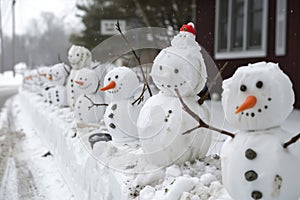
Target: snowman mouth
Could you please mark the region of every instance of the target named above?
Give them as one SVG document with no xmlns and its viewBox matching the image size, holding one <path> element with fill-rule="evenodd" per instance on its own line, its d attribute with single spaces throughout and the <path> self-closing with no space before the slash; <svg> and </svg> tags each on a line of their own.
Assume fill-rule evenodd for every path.
<svg viewBox="0 0 300 200">
<path fill-rule="evenodd" d="M 240 112 L 240 116 L 244 116 L 253 118 L 257 116 L 261 113 L 262 113 L 267 110 L 268 110 L 270 106 L 266 103 L 260 106 L 256 106 L 256 108 L 248 109 L 244 110 Z M 273 100 L 270 98 L 267 99 L 268 103 L 269 102 Z M 236 111 L 239 107 L 240 106 L 236 106 Z"/>
<path fill-rule="evenodd" d="M 184 82 L 180 82 L 179 84 L 173 84 L 175 85 L 169 84 L 160 84 L 162 83 L 158 84 L 162 87 L 166 88 L 175 89 L 180 87 L 186 84 L 186 81 L 182 81 Z"/>
<path fill-rule="evenodd" d="M 83 86 L 79 86 L 80 89 L 85 89 L 89 88 L 92 84 L 92 83 L 87 84 L 89 85 Z"/>
<path fill-rule="evenodd" d="M 111 94 L 115 94 L 119 92 L 122 88 L 121 86 L 118 88 L 113 90 L 109 90 L 106 92 L 109 92 Z"/>
<path fill-rule="evenodd" d="M 55 75 L 52 76 L 56 78 L 55 82 L 56 81 L 59 81 L 63 78 Z"/>
</svg>

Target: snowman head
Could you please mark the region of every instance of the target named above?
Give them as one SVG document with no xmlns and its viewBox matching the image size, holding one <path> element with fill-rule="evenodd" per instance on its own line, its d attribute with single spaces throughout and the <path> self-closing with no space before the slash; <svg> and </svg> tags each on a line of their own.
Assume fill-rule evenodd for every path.
<svg viewBox="0 0 300 200">
<path fill-rule="evenodd" d="M 139 82 L 136 74 L 130 69 L 126 67 L 117 67 L 107 73 L 104 79 L 104 85 L 105 85 L 101 90 L 101 91 L 105 91 L 111 96 L 112 100 L 118 100 L 131 98 L 138 87 L 139 86 Z"/>
<path fill-rule="evenodd" d="M 38 78 L 41 83 L 45 83 L 48 82 L 47 77 L 47 76 L 49 72 L 49 68 L 47 67 L 40 67 L 40 69 L 39 67 L 37 71 L 38 75 Z"/>
<path fill-rule="evenodd" d="M 226 120 L 236 128 L 242 130 L 262 130 L 278 126 L 285 120 L 293 108 L 294 100 L 294 93 L 292 88 L 292 84 L 288 76 L 284 74 L 277 64 L 273 63 L 259 62 L 260 63 L 250 64 L 247 66 L 238 68 L 234 75 L 228 79 L 223 81 L 222 103 Z"/>
<path fill-rule="evenodd" d="M 176 36 L 174 38 L 171 43 L 172 46 L 164 49 L 158 54 L 154 61 L 151 73 L 152 78 L 157 87 L 164 93 L 168 95 L 176 95 L 175 89 L 179 90 L 180 94 L 183 96 L 188 96 L 198 94 L 203 88 L 205 84 L 207 77 L 206 67 L 201 52 L 201 48 L 195 40 L 195 31 L 183 31 L 187 29 L 181 29 L 180 33 Z M 191 27 L 191 25 L 186 25 L 187 27 Z"/>
<path fill-rule="evenodd" d="M 192 47 L 199 48 L 199 46 L 197 42 L 195 42 L 196 35 L 196 31 L 193 23 L 191 22 L 187 23 L 189 24 L 185 24 L 180 28 L 180 32 L 175 36 L 171 42 L 171 45 L 178 48 L 185 48 Z"/>
<path fill-rule="evenodd" d="M 85 67 L 89 68 L 90 67 L 92 58 L 91 53 L 89 50 L 84 47 L 80 46 L 73 45 L 70 49 L 68 53 L 68 57 L 70 64 L 72 68 L 77 70 Z"/>
<path fill-rule="evenodd" d="M 48 78 L 51 81 L 56 85 L 64 85 L 68 76 L 70 71 L 70 67 L 67 65 L 63 63 L 59 63 L 50 68 Z"/>
<path fill-rule="evenodd" d="M 81 94 L 91 94 L 97 92 L 97 91 L 99 84 L 99 79 L 97 75 L 94 70 L 84 68 L 80 70 L 79 70 L 76 75 L 74 79 L 74 86 L 76 90 L 77 91 Z"/>
</svg>

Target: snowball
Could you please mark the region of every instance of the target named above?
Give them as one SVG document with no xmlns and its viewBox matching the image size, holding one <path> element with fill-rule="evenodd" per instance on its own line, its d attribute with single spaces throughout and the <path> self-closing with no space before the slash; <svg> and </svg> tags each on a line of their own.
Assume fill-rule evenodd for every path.
<svg viewBox="0 0 300 200">
<path fill-rule="evenodd" d="M 210 173 L 209 173 L 202 175 L 200 179 L 200 180 L 204 185 L 209 186 L 212 182 L 217 180 L 215 176 Z"/>
<path fill-rule="evenodd" d="M 172 187 L 168 192 L 165 199 L 168 200 L 179 200 L 183 192 L 186 192 L 191 190 L 195 187 L 195 183 L 193 178 L 190 178 L 181 176 L 177 178 Z"/>
<path fill-rule="evenodd" d="M 170 177 L 174 177 L 181 176 L 181 174 L 182 174 L 180 169 L 178 165 L 173 165 L 171 166 L 166 169 L 166 176 Z"/>
<path fill-rule="evenodd" d="M 155 188 L 154 188 L 150 186 L 147 186 L 141 190 L 140 193 L 140 200 L 152 200 L 154 198 L 155 194 Z"/>
</svg>

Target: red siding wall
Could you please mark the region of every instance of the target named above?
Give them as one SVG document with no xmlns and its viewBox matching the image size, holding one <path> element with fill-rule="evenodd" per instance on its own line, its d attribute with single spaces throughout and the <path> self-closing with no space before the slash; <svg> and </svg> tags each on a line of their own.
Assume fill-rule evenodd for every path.
<svg viewBox="0 0 300 200">
<path fill-rule="evenodd" d="M 300 49 L 299 51 L 300 43 L 300 0 L 287 0 L 288 5 L 287 6 L 288 10 L 287 17 L 287 37 L 286 56 L 275 57 L 275 39 L 276 5 L 276 0 L 270 0 L 269 3 L 267 45 L 267 57 L 263 58 L 236 59 L 220 60 L 214 60 L 218 66 L 222 66 L 228 60 L 228 66 L 223 74 L 223 78 L 225 79 L 231 76 L 238 66 L 246 65 L 249 63 L 257 62 L 265 60 L 266 61 L 278 62 L 284 72 L 287 73 L 293 82 L 296 99 L 295 107 L 300 108 Z M 215 20 L 215 0 L 197 0 L 197 19 L 196 23 L 197 33 L 197 40 L 208 52 L 214 59 L 214 42 Z"/>
</svg>

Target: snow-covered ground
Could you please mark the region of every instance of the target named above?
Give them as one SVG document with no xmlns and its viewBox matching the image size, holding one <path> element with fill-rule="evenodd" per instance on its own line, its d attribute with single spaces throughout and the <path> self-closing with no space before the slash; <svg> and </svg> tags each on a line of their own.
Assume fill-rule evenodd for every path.
<svg viewBox="0 0 300 200">
<path fill-rule="evenodd" d="M 188 162 L 183 165 L 173 165 L 163 169 L 152 168 L 140 155 L 140 148 L 128 147 L 116 148 L 109 142 L 96 143 L 92 151 L 86 137 L 95 132 L 95 128 L 80 128 L 74 129 L 73 116 L 68 108 L 59 109 L 44 103 L 41 97 L 29 92 L 21 92 L 10 101 L 2 112 L 0 121 L 1 131 L 11 129 L 5 134 L 0 134 L 0 142 L 8 138 L 9 133 L 14 133 L 14 144 L 12 148 L 6 148 L 1 147 L 0 152 L 5 151 L 9 153 L 2 165 L 0 175 L 2 182 L 0 190 L 0 199 L 29 199 L 24 197 L 24 193 L 34 199 L 110 199 L 173 200 L 231 200 L 224 189 L 221 181 L 220 162 L 218 155 L 222 144 L 226 138 L 216 133 L 214 135 L 214 141 L 209 152 L 209 156 L 204 159 L 193 162 Z M 224 120 L 222 108 L 220 102 L 207 102 L 212 112 L 213 125 L 234 131 Z M 283 128 L 296 133 L 300 132 L 300 111 L 295 109 L 283 125 Z M 52 155 L 45 157 L 41 156 L 50 150 Z M 22 178 L 28 181 L 23 184 L 19 184 Z M 105 128 L 101 127 L 100 132 L 106 132 Z M 75 129 L 78 135 L 73 138 Z"/>
</svg>

